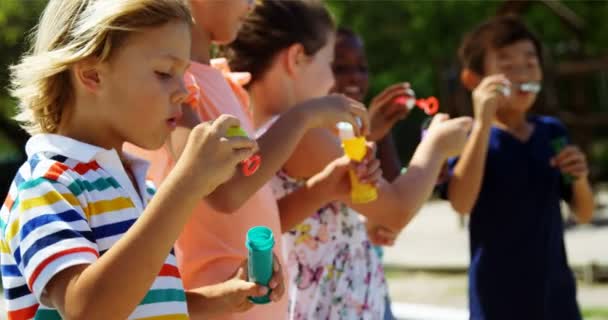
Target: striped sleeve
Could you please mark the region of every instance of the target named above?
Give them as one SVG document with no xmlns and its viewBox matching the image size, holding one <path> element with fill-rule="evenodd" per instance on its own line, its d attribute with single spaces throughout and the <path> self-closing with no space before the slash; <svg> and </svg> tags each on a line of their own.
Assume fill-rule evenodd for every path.
<svg viewBox="0 0 608 320">
<path fill-rule="evenodd" d="M 93 263 L 99 256 L 98 250 L 93 237 L 93 233 L 86 219 L 82 204 L 66 186 L 61 183 L 43 177 L 30 180 L 20 185 L 15 202 L 6 222 L 4 237 L 20 273 L 25 277 L 28 287 L 35 295 L 39 302 L 44 288 L 51 278 L 64 269 L 76 265 Z"/>
</svg>

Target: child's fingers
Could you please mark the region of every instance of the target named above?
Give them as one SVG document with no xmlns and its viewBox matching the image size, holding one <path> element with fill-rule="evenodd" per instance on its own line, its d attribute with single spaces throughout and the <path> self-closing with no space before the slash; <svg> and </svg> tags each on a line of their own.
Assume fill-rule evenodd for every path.
<svg viewBox="0 0 608 320">
<path fill-rule="evenodd" d="M 447 114 L 443 113 L 437 113 L 432 119 L 429 126 L 429 130 L 441 123 L 448 120 L 451 117 Z"/>
<path fill-rule="evenodd" d="M 284 290 L 284 286 L 282 280 L 281 282 L 282 276 L 282 274 L 275 274 L 271 280 L 269 284 L 269 286 L 272 290 L 270 297 L 272 301 L 278 301 L 283 294 Z"/>
<path fill-rule="evenodd" d="M 281 269 L 281 264 L 280 266 L 279 260 L 275 253 L 273 253 L 273 269 L 274 273 L 280 273 Z"/>
<path fill-rule="evenodd" d="M 347 104 L 348 110 L 351 116 L 344 120 L 352 125 L 357 136 L 365 136 L 369 134 L 370 122 L 369 115 L 367 110 L 362 103 L 350 98 L 343 96 Z"/>
<path fill-rule="evenodd" d="M 479 89 L 486 90 L 495 86 L 496 85 L 511 86 L 511 83 L 504 74 L 498 74 L 490 76 L 489 76 L 483 79 L 479 85 Z"/>
<path fill-rule="evenodd" d="M 216 119 L 212 121 L 211 127 L 216 130 L 216 132 L 220 133 L 221 135 L 225 135 L 229 128 L 234 127 L 240 126 L 240 122 L 236 117 L 224 114 L 222 114 Z"/>
<path fill-rule="evenodd" d="M 576 164 L 569 165 L 562 168 L 561 169 L 562 172 L 568 174 L 578 177 L 584 176 L 588 174 L 588 166 L 582 163 L 574 163 Z"/>
<path fill-rule="evenodd" d="M 382 176 L 382 172 L 380 160 L 375 159 L 371 161 L 366 165 L 362 169 L 361 164 L 358 169 L 358 174 L 361 182 L 366 183 L 375 184 L 380 180 Z"/>
<path fill-rule="evenodd" d="M 565 147 L 554 157 L 554 158 L 557 164 L 561 163 L 567 159 L 572 157 L 577 154 L 584 155 L 579 149 L 579 148 L 573 145 L 569 145 Z"/>
<path fill-rule="evenodd" d="M 472 128 L 473 124 L 473 119 L 469 117 L 463 116 L 464 117 L 460 117 L 446 120 L 443 122 L 452 126 L 451 128 L 459 129 L 463 131 L 460 132 L 468 133 Z"/>
<path fill-rule="evenodd" d="M 390 86 L 386 88 L 372 100 L 372 104 L 374 105 L 381 106 L 383 102 L 391 99 L 386 99 L 387 96 L 391 96 L 396 92 L 403 92 L 404 94 L 408 93 L 413 94 L 413 92 L 410 87 L 410 83 L 404 82 L 406 83 L 398 83 Z"/>
<path fill-rule="evenodd" d="M 237 149 L 239 150 L 234 150 L 234 160 L 238 163 L 242 162 L 242 161 L 247 159 L 251 157 L 255 152 L 254 153 L 254 149 Z"/>
<path fill-rule="evenodd" d="M 573 164 L 574 163 L 586 163 L 586 157 L 581 153 L 576 150 L 568 149 L 570 150 L 564 150 L 564 152 L 562 152 L 556 157 L 555 157 L 553 162 L 556 166 L 561 168 L 561 167 Z"/>
<path fill-rule="evenodd" d="M 285 290 L 284 285 L 282 281 L 278 281 L 278 285 L 274 288 L 270 296 L 271 300 L 275 302 L 280 300 L 283 295 Z"/>
<path fill-rule="evenodd" d="M 370 113 L 378 112 L 381 109 L 386 108 L 391 106 L 395 106 L 404 109 L 403 105 L 392 103 L 392 101 L 398 97 L 403 96 L 415 96 L 415 93 L 409 87 L 401 86 L 393 89 L 393 90 L 385 92 L 382 96 L 376 98 L 372 103 L 370 107 Z"/>
<path fill-rule="evenodd" d="M 255 297 L 259 297 L 264 296 L 269 293 L 269 288 L 266 287 L 255 283 L 246 281 L 242 281 L 242 282 L 239 287 L 238 290 L 243 296 L 248 297 L 250 296 Z"/>
<path fill-rule="evenodd" d="M 247 137 L 235 136 L 236 137 L 225 138 L 230 148 L 237 150 L 245 149 L 250 150 L 254 152 L 257 150 L 258 146 L 256 141 L 251 139 Z"/>
<path fill-rule="evenodd" d="M 247 281 L 248 279 L 248 269 L 246 264 L 247 262 L 247 260 L 245 260 L 237 270 L 237 271 L 234 277 L 233 278 L 241 279 L 242 280 Z"/>
</svg>

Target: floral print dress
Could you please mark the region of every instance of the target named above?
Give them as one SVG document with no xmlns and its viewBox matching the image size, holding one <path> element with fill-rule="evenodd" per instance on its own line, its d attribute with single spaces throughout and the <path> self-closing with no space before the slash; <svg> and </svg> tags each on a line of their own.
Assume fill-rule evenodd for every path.
<svg viewBox="0 0 608 320">
<path fill-rule="evenodd" d="M 357 213 L 342 203 L 335 202 L 324 207 L 283 236 L 284 251 L 289 277 L 289 320 L 359 319 L 370 320 L 383 319 L 387 289 L 382 265 L 367 236 L 366 230 Z M 289 177 L 285 172 L 279 172 L 271 183 L 275 196 L 279 199 L 300 187 L 302 182 Z"/>
</svg>

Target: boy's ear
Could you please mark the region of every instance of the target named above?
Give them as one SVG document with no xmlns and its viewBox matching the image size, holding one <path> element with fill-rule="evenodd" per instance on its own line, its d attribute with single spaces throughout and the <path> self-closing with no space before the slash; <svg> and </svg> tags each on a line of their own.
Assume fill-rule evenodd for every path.
<svg viewBox="0 0 608 320">
<path fill-rule="evenodd" d="M 481 81 L 482 77 L 474 71 L 470 69 L 466 68 L 461 71 L 460 76 L 461 81 L 465 88 L 466 88 L 470 91 L 473 91 Z"/>
<path fill-rule="evenodd" d="M 96 60 L 91 58 L 92 59 L 85 59 L 74 64 L 73 69 L 74 78 L 76 85 L 81 87 L 88 91 L 93 92 L 98 90 L 101 82 L 100 79 L 100 74 L 99 65 Z"/>
</svg>

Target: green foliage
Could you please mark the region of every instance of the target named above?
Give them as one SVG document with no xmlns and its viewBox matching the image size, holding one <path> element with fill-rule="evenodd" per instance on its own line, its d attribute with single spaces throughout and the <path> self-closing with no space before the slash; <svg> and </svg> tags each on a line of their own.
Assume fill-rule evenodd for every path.
<svg viewBox="0 0 608 320">
<path fill-rule="evenodd" d="M 9 79 L 9 66 L 17 62 L 20 56 L 27 48 L 28 41 L 26 39 L 29 32 L 35 25 L 39 16 L 47 1 L 39 0 L 1 0 L 0 5 L 0 117 L 7 118 L 14 114 L 15 101 L 11 99 L 8 93 Z M 0 131 L 0 162 L 5 162 L 18 157 L 18 152 L 21 147 L 14 144 L 13 139 L 12 132 L 9 128 L 3 127 Z"/>
</svg>

